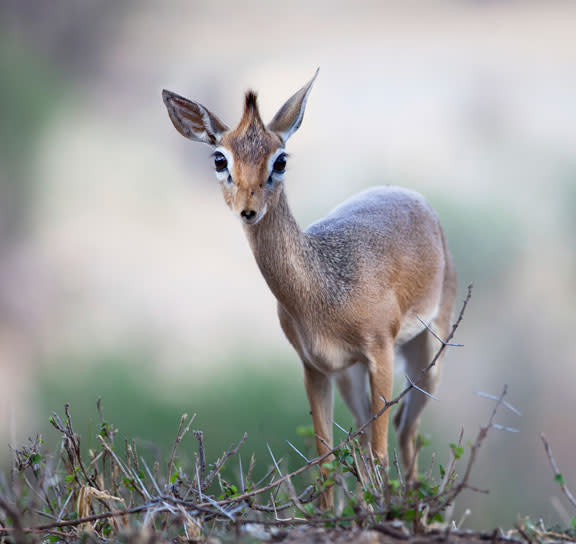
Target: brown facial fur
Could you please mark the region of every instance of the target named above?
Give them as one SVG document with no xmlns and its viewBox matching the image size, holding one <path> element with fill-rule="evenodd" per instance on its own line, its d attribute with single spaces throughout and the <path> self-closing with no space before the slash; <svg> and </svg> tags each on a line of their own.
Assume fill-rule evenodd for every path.
<svg viewBox="0 0 576 544">
<path fill-rule="evenodd" d="M 235 129 L 224 134 L 219 145 L 229 150 L 235 158 L 231 173 L 233 181 L 232 195 L 225 186 L 224 194 L 227 203 L 234 211 L 239 212 L 245 209 L 252 209 L 259 212 L 267 205 L 269 200 L 277 201 L 278 188 L 267 184 L 269 176 L 269 158 L 282 146 L 282 142 L 276 134 L 266 129 L 259 114 L 255 92 L 249 91 L 246 95 L 243 115 L 238 125 Z"/>
</svg>

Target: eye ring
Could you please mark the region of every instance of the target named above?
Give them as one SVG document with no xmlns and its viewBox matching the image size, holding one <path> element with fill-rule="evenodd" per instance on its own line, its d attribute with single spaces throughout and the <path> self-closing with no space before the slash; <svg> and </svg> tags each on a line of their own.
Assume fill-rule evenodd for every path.
<svg viewBox="0 0 576 544">
<path fill-rule="evenodd" d="M 227 169 L 228 163 L 227 159 L 226 158 L 223 153 L 217 151 L 213 153 L 214 162 L 214 166 L 217 172 L 223 172 Z"/>
<path fill-rule="evenodd" d="M 272 168 L 273 172 L 277 174 L 281 174 L 285 173 L 286 165 L 286 155 L 285 153 L 281 153 L 275 160 Z"/>
</svg>

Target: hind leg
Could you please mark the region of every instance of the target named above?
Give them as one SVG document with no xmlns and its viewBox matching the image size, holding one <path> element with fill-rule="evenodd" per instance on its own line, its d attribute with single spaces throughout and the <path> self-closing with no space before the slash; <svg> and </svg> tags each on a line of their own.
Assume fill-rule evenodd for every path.
<svg viewBox="0 0 576 544">
<path fill-rule="evenodd" d="M 422 374 L 431 362 L 440 347 L 440 343 L 427 329 L 401 347 L 406 361 L 406 372 L 411 379 L 417 381 L 417 385 L 430 394 L 434 393 L 439 380 L 442 356 L 437 360 L 435 366 Z M 422 411 L 429 397 L 413 388 L 405 397 L 394 419 L 403 462 L 408 480 L 413 480 L 417 474 L 417 463 L 414 444 Z M 439 313 L 431 323 L 431 327 L 442 340 L 448 336 L 451 326 L 451 316 L 456 295 L 457 283 L 456 273 L 450 253 L 446 249 L 445 243 L 443 239 L 446 260 L 446 264 Z"/>
<path fill-rule="evenodd" d="M 394 418 L 403 465 L 406 472 L 406 478 L 411 481 L 417 476 L 417 463 L 415 447 L 415 440 L 418 430 L 421 414 L 428 400 L 428 396 L 413 388 L 405 397 Z M 433 367 L 424 374 L 421 373 L 431 362 L 441 343 L 427 330 L 425 330 L 401 347 L 406 363 L 406 373 L 419 387 L 430 394 L 434 394 L 440 377 L 441 357 Z M 430 326 L 441 338 L 447 337 L 449 326 L 449 319 L 436 318 Z"/>
</svg>

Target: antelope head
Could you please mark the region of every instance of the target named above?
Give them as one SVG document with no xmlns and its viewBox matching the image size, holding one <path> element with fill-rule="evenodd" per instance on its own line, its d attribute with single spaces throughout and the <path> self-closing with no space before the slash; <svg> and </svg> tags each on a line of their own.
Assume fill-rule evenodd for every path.
<svg viewBox="0 0 576 544">
<path fill-rule="evenodd" d="M 288 139 L 301 125 L 308 96 L 318 72 L 313 78 L 283 105 L 268 125 L 264 124 L 259 113 L 256 94 L 251 90 L 246 93 L 243 114 L 238 126 L 232 130 L 205 107 L 167 90 L 163 90 L 163 99 L 175 128 L 184 136 L 192 140 L 202 142 L 212 146 L 215 172 L 227 204 L 235 214 L 247 225 L 253 225 L 259 222 L 278 201 L 281 192 L 287 161 L 285 146 Z"/>
</svg>

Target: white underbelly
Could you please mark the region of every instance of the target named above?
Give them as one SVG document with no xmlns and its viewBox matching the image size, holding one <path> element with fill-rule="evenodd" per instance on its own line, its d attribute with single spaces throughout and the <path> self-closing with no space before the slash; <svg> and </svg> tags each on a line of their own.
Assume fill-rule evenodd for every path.
<svg viewBox="0 0 576 544">
<path fill-rule="evenodd" d="M 329 375 L 336 374 L 357 363 L 371 364 L 371 354 L 362 352 L 361 346 L 354 346 L 345 342 L 340 338 L 319 331 L 314 333 L 309 329 L 299 328 L 298 333 L 298 350 L 305 362 L 324 374 Z M 406 315 L 394 343 L 396 348 L 412 339 L 426 329 L 426 324 L 430 323 L 436 316 L 438 311 L 438 305 L 421 314 L 413 312 Z"/>
</svg>

